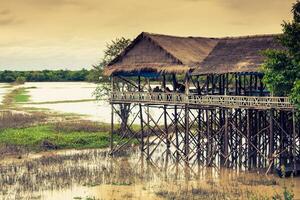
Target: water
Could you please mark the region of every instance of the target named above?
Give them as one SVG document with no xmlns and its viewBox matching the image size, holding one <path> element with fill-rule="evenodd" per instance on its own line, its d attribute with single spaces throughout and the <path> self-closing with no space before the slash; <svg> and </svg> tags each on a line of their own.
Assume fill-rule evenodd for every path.
<svg viewBox="0 0 300 200">
<path fill-rule="evenodd" d="M 31 88 L 27 90 L 30 92 L 28 94 L 31 96 L 30 101 L 33 102 L 43 102 L 58 101 L 77 100 L 88 99 L 92 99 L 95 97 L 91 96 L 97 85 L 93 83 L 81 82 L 28 82 L 21 86 L 23 87 L 27 87 Z"/>
<path fill-rule="evenodd" d="M 93 100 L 95 98 L 91 95 L 97 86 L 97 85 L 93 83 L 79 82 L 31 82 L 26 84 L 19 87 L 27 87 L 28 94 L 30 95 L 30 100 L 28 104 L 22 105 L 25 107 L 43 108 L 49 109 L 53 111 L 64 113 L 73 113 L 79 115 L 84 115 L 84 119 L 88 120 L 97 121 L 108 123 L 112 122 L 111 121 L 111 107 L 109 103 L 105 100 L 97 101 L 93 101 L 71 102 L 72 101 L 79 101 L 89 99 Z M 157 109 L 150 108 L 150 112 L 155 121 L 160 117 L 160 112 L 157 112 Z M 133 114 L 138 112 L 138 106 L 132 109 Z M 117 124 L 120 120 L 119 117 L 115 114 L 115 121 Z M 138 117 L 132 124 L 140 124 Z M 132 121 L 134 114 L 130 116 Z M 159 122 L 160 125 L 163 122 Z M 70 102 L 63 102 L 68 101 Z"/>
<path fill-rule="evenodd" d="M 0 105 L 2 103 L 4 95 L 8 93 L 7 92 L 11 89 L 7 87 L 10 85 L 5 83 L 4 83 L 0 83 Z"/>
<path fill-rule="evenodd" d="M 238 195 L 235 199 L 244 199 L 247 195 L 247 191 L 251 191 L 258 195 L 266 195 L 270 196 L 275 193 L 281 193 L 283 185 L 290 187 L 294 184 L 294 189 L 295 199 L 300 198 L 299 183 L 300 179 L 288 179 L 284 180 L 270 176 L 251 174 L 222 169 L 206 168 L 201 168 L 197 166 L 186 166 L 182 163 L 178 165 L 173 164 L 171 157 L 167 159 L 165 154 L 155 154 L 153 160 L 148 162 L 142 158 L 137 148 L 133 148 L 114 157 L 109 157 L 106 150 L 69 150 L 25 155 L 22 159 L 7 158 L 1 161 L 0 168 L 0 199 L 45 199 L 49 200 L 70 199 L 85 199 L 88 197 L 98 199 L 164 199 L 166 194 L 171 196 L 175 194 L 191 195 L 191 193 L 184 194 L 184 191 L 196 191 L 197 196 L 200 190 L 204 195 L 209 191 L 223 191 L 231 195 Z"/>
<path fill-rule="evenodd" d="M 27 87 L 28 94 L 30 95 L 30 100 L 28 104 L 22 105 L 25 107 L 44 108 L 63 113 L 73 113 L 79 115 L 85 115 L 85 119 L 90 120 L 105 122 L 110 123 L 110 117 L 109 117 L 111 110 L 109 104 L 105 101 L 96 101 L 92 94 L 95 89 L 97 85 L 93 83 L 79 82 L 31 82 L 21 86 L 23 87 Z M 92 100 L 90 101 L 81 101 L 83 100 Z M 73 101 L 80 101 L 78 102 L 71 102 Z"/>
</svg>

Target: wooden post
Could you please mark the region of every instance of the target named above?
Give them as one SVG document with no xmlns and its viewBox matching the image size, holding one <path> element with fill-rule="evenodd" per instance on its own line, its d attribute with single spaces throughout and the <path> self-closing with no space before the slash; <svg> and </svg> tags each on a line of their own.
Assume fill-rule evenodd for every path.
<svg viewBox="0 0 300 200">
<path fill-rule="evenodd" d="M 246 139 L 247 145 L 247 166 L 249 171 L 251 168 L 251 155 L 252 151 L 251 151 L 252 149 L 250 144 L 251 142 L 251 132 L 250 119 L 250 115 L 253 113 L 248 109 L 246 110 L 247 126 L 247 141 Z"/>
<path fill-rule="evenodd" d="M 242 84 L 241 75 L 240 73 L 238 76 L 238 94 L 241 95 Z"/>
<path fill-rule="evenodd" d="M 200 143 L 201 145 L 201 120 L 202 110 L 200 109 L 198 109 L 198 127 L 197 142 L 197 159 L 198 165 L 200 165 L 201 149 L 200 150 L 201 146 Z"/>
<path fill-rule="evenodd" d="M 237 73 L 233 74 L 235 75 L 235 95 L 238 95 L 238 77 Z"/>
<path fill-rule="evenodd" d="M 229 166 L 228 163 L 229 165 L 228 160 L 228 150 L 229 144 L 228 129 L 228 117 L 229 117 L 228 113 L 228 109 L 225 109 L 225 114 L 224 121 L 225 119 L 224 126 L 224 148 L 225 164 L 224 162 L 226 168 L 227 167 Z"/>
<path fill-rule="evenodd" d="M 143 115 L 142 106 L 140 102 L 139 105 L 140 119 L 141 135 L 141 150 L 143 153 L 144 149 L 144 128 L 143 119 Z M 142 77 L 138 76 L 138 91 L 141 92 L 142 92 L 141 85 L 141 78 Z"/>
<path fill-rule="evenodd" d="M 110 143 L 111 153 L 113 150 L 113 140 L 114 124 L 114 108 L 112 100 L 111 101 L 111 128 L 110 139 Z M 111 76 L 111 91 L 113 94 L 114 90 L 114 78 L 115 77 Z"/>
<path fill-rule="evenodd" d="M 297 174 L 296 166 L 297 168 L 296 164 L 297 166 L 296 159 L 296 150 L 297 146 L 296 141 L 296 116 L 295 116 L 296 114 L 294 110 L 292 113 L 293 117 L 292 115 L 293 120 L 292 118 L 293 122 L 293 128 L 292 143 L 292 148 L 293 164 L 293 171 L 295 175 L 297 175 L 296 172 Z"/>
<path fill-rule="evenodd" d="M 180 149 L 179 148 L 179 144 L 178 129 L 178 120 L 177 105 L 174 105 L 174 115 L 175 131 L 174 129 L 175 133 L 175 137 L 177 138 L 175 138 L 176 148 Z M 174 94 L 176 91 L 177 83 L 176 79 L 176 75 L 174 74 L 172 74 L 173 90 Z M 179 161 L 180 155 L 177 149 L 176 154 L 176 159 L 177 163 Z"/>
<path fill-rule="evenodd" d="M 197 76 L 197 81 L 196 82 L 197 86 L 196 84 L 197 87 L 197 91 L 198 95 L 201 95 L 201 90 L 199 80 L 199 76 Z"/>
<path fill-rule="evenodd" d="M 208 96 L 209 92 L 209 83 L 210 75 L 207 75 L 206 78 L 206 93 Z"/>
<path fill-rule="evenodd" d="M 263 88 L 264 90 L 263 86 L 264 88 L 262 78 L 261 76 L 259 77 L 260 81 L 260 96 L 263 96 Z"/>
<path fill-rule="evenodd" d="M 212 73 L 211 77 L 212 87 L 212 93 L 210 94 L 214 95 L 215 85 L 214 75 Z"/>
<path fill-rule="evenodd" d="M 258 112 L 260 112 L 256 110 L 252 112 L 254 112 L 254 118 L 255 122 L 253 124 L 254 128 L 253 126 L 254 133 L 253 131 L 253 143 L 255 147 L 255 150 L 253 147 L 253 167 L 256 168 L 257 168 L 257 152 L 256 148 L 257 150 L 258 139 L 258 135 L 255 135 L 258 133 L 259 129 L 258 123 L 259 121 Z"/>
<path fill-rule="evenodd" d="M 219 77 L 219 90 L 218 94 L 221 95 L 223 94 L 222 85 L 222 74 L 220 74 Z"/>
<path fill-rule="evenodd" d="M 165 105 L 163 106 L 164 118 L 164 127 L 166 135 L 166 136 L 165 140 L 166 138 L 167 149 L 169 153 L 170 144 L 169 137 L 168 125 L 167 118 L 167 105 Z M 166 77 L 164 73 L 163 76 L 163 90 L 166 94 Z"/>
<path fill-rule="evenodd" d="M 226 84 L 225 95 L 228 95 L 229 93 L 229 89 L 228 91 L 229 87 L 229 73 L 226 73 Z"/>
<path fill-rule="evenodd" d="M 189 107 L 187 102 L 185 105 L 185 141 L 184 139 L 185 149 L 184 147 L 185 151 L 184 151 L 185 153 L 187 163 L 189 160 Z M 188 72 L 185 77 L 185 89 L 186 89 L 185 93 L 188 99 L 189 91 L 189 77 Z"/>
<path fill-rule="evenodd" d="M 223 84 L 222 90 L 222 94 L 225 95 L 226 94 L 225 89 L 226 91 L 225 87 L 226 89 L 226 84 L 225 86 L 226 82 L 226 79 L 227 77 L 228 79 L 227 74 L 225 75 L 226 74 L 223 75 L 222 76 L 222 86 Z"/>
<path fill-rule="evenodd" d="M 206 134 L 207 138 L 206 145 L 206 166 L 209 166 L 210 164 L 211 148 L 211 141 L 210 137 L 211 139 L 210 127 L 211 123 L 210 125 L 210 118 L 209 111 L 208 109 L 204 110 L 206 111 Z"/>
<path fill-rule="evenodd" d="M 254 95 L 252 93 L 253 90 L 252 85 L 253 80 L 253 76 L 251 73 L 250 77 L 249 90 L 249 96 L 250 96 Z"/>
<path fill-rule="evenodd" d="M 147 132 L 148 132 L 147 137 L 147 160 L 151 159 L 150 158 L 150 134 L 149 129 L 150 131 L 150 125 L 149 112 L 150 112 L 149 108 L 149 104 L 147 104 L 147 129 L 148 127 Z M 150 80 L 151 79 L 147 78 L 148 91 L 149 93 L 151 92 L 150 87 Z"/>
<path fill-rule="evenodd" d="M 244 96 L 246 96 L 247 90 L 246 86 L 247 87 L 246 85 L 246 81 L 247 75 L 245 74 L 244 73 L 243 80 L 244 78 L 243 82 Z"/>
<path fill-rule="evenodd" d="M 273 171 L 274 163 L 274 156 L 273 158 L 274 150 L 274 124 L 273 126 L 274 110 L 272 109 L 269 111 L 270 115 L 269 124 L 270 128 L 269 133 L 269 160 L 272 164 L 271 163 L 272 167 L 271 165 L 271 171 Z"/>
</svg>

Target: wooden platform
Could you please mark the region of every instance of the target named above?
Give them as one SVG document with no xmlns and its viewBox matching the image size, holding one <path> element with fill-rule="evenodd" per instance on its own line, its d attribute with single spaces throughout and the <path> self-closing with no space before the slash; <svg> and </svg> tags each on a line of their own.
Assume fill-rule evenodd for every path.
<svg viewBox="0 0 300 200">
<path fill-rule="evenodd" d="M 292 110 L 296 107 L 293 105 L 288 97 L 269 97 L 247 96 L 240 96 L 218 95 L 207 95 L 201 96 L 193 94 L 187 95 L 179 93 L 161 93 L 133 92 L 111 92 L 110 103 L 141 103 L 146 104 L 179 105 L 185 105 L 187 104 L 195 106 L 209 106 L 231 108 L 261 109 L 271 109 L 273 108 L 279 110 Z"/>
</svg>

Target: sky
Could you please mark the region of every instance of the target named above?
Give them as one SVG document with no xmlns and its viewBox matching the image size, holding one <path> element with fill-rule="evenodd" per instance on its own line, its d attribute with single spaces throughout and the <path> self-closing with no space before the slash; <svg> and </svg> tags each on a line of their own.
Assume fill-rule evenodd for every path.
<svg viewBox="0 0 300 200">
<path fill-rule="evenodd" d="M 184 36 L 205 36 L 212 37 L 235 36 L 277 33 L 281 33 L 281 25 L 283 21 L 291 20 L 290 9 L 295 0 L 0 0 L 0 70 L 30 70 L 53 69 L 74 69 L 89 68 L 99 62 L 107 43 L 116 38 L 124 37 L 133 39 L 141 32 L 146 32 Z"/>
</svg>

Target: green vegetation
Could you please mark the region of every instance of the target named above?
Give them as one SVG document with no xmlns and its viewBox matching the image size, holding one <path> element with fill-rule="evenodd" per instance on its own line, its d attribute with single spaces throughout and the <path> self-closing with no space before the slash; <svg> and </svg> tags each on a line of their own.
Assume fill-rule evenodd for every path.
<svg viewBox="0 0 300 200">
<path fill-rule="evenodd" d="M 4 96 L 4 98 L 1 106 L 5 108 L 14 107 L 15 107 L 15 103 L 25 103 L 29 101 L 30 97 L 30 95 L 28 95 L 28 91 L 25 89 L 30 89 L 25 87 L 24 87 L 20 87 L 13 90 Z"/>
<path fill-rule="evenodd" d="M 2 130 L 0 134 L 0 145 L 14 145 L 19 147 L 23 147 L 28 150 L 39 151 L 47 149 L 57 149 L 80 148 L 78 149 L 87 148 L 103 148 L 109 146 L 109 136 L 108 132 L 91 132 L 75 131 L 69 132 L 59 131 L 55 130 L 54 125 L 40 125 L 26 128 L 10 128 Z"/>
<path fill-rule="evenodd" d="M 292 22 L 285 22 L 282 24 L 283 30 L 283 34 L 278 37 L 279 42 L 285 48 L 281 50 L 268 50 L 264 52 L 267 58 L 265 61 L 263 68 L 264 74 L 265 72 L 264 81 L 268 88 L 274 95 L 283 96 L 290 96 L 294 103 L 300 108 L 300 1 L 298 0 L 294 5 L 292 11 L 294 15 L 294 18 Z"/>
<path fill-rule="evenodd" d="M 50 82 L 61 81 L 82 81 L 99 82 L 99 74 L 95 74 L 95 71 L 93 70 L 82 69 L 82 70 L 73 71 L 69 70 L 54 70 L 32 71 L 9 71 L 11 70 L 0 71 L 0 82 L 6 82 L 11 83 L 15 82 L 17 84 L 21 84 L 27 81 L 28 82 L 41 82 L 46 81 Z"/>
<path fill-rule="evenodd" d="M 26 82 L 26 78 L 22 76 L 20 76 L 16 78 L 15 83 L 16 84 L 24 84 Z"/>
<path fill-rule="evenodd" d="M 26 94 L 29 92 L 25 90 L 27 89 L 25 88 L 18 88 L 16 91 L 14 98 L 14 101 L 17 103 L 21 103 L 28 102 L 30 97 L 30 95 Z"/>
<path fill-rule="evenodd" d="M 38 113 L 28 114 L 6 112 L 0 112 L 0 152 L 6 152 L 7 148 L 12 149 L 21 149 L 29 151 L 39 151 L 55 149 L 67 149 L 74 148 L 78 149 L 97 148 L 104 148 L 109 146 L 110 142 L 110 125 L 108 124 L 82 120 L 73 121 L 47 122 L 46 115 Z M 119 136 L 115 135 L 114 140 L 120 140 Z M 136 143 L 136 140 L 132 140 L 131 143 Z M 125 141 L 128 139 L 121 139 Z M 117 129 L 120 126 L 116 126 Z"/>
<path fill-rule="evenodd" d="M 118 38 L 112 41 L 106 45 L 106 49 L 104 51 L 104 55 L 101 59 L 100 63 L 97 65 L 93 66 L 93 67 L 92 71 L 94 72 L 92 76 L 95 76 L 96 78 L 101 77 L 101 78 L 97 80 L 101 81 L 99 82 L 108 81 L 108 78 L 104 76 L 103 75 L 103 68 L 106 66 L 122 52 L 131 42 L 131 40 L 123 37 L 122 38 Z M 94 78 L 93 78 L 91 79 L 96 79 Z"/>
</svg>

